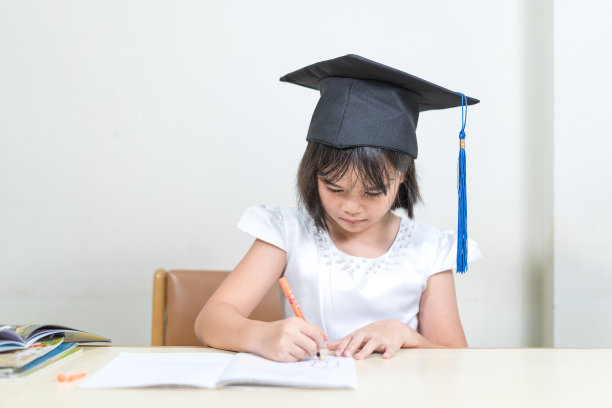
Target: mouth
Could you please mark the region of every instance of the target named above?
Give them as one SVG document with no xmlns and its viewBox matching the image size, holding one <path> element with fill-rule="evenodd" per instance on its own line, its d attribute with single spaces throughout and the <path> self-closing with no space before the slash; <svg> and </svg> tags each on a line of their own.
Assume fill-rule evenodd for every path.
<svg viewBox="0 0 612 408">
<path fill-rule="evenodd" d="M 350 224 L 355 225 L 361 223 L 366 220 L 352 219 L 346 219 L 341 217 L 340 219 Z"/>
</svg>

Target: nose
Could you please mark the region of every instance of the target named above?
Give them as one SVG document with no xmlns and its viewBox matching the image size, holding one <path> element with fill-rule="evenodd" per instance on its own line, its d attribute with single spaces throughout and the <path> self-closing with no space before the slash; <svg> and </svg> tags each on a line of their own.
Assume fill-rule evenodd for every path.
<svg viewBox="0 0 612 408">
<path fill-rule="evenodd" d="M 342 207 L 342 211 L 347 214 L 351 216 L 355 216 L 356 215 L 360 212 L 361 208 L 361 204 L 358 199 L 357 199 L 353 197 L 347 197 L 343 202 Z"/>
</svg>

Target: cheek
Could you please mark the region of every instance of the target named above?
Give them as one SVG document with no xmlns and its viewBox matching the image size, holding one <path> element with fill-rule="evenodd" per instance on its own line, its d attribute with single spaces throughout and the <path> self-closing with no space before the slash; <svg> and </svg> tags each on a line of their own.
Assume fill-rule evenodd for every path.
<svg viewBox="0 0 612 408">
<path fill-rule="evenodd" d="M 321 203 L 324 207 L 328 206 L 333 200 L 333 195 L 324 188 L 319 188 L 318 190 L 319 196 Z"/>
<path fill-rule="evenodd" d="M 391 203 L 386 196 L 384 199 L 379 200 L 375 203 L 372 203 L 372 208 L 379 212 L 386 212 L 390 207 Z"/>
<path fill-rule="evenodd" d="M 390 191 L 387 197 L 387 203 L 389 207 L 391 207 L 395 201 L 399 193 L 399 189 L 400 185 L 399 184 L 395 186 L 394 187 L 393 191 Z"/>
<path fill-rule="evenodd" d="M 318 189 L 318 193 L 319 197 L 322 202 L 326 200 L 327 199 L 327 195 L 325 189 L 324 189 L 320 187 Z"/>
<path fill-rule="evenodd" d="M 376 202 L 372 203 L 373 208 L 375 208 L 380 211 L 388 211 L 391 207 L 394 201 L 394 195 L 389 194 L 389 195 L 381 197 Z"/>
</svg>

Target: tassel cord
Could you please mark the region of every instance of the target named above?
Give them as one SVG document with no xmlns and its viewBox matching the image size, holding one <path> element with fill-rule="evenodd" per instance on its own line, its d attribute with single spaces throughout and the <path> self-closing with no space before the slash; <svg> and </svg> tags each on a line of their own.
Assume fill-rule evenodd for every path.
<svg viewBox="0 0 612 408">
<path fill-rule="evenodd" d="M 459 133 L 460 143 L 460 147 L 458 163 L 458 177 L 457 181 L 458 195 L 458 229 L 457 252 L 457 272 L 462 274 L 466 272 L 468 267 L 467 262 L 468 250 L 467 245 L 468 241 L 467 230 L 467 208 L 466 185 L 466 164 L 465 141 L 465 128 L 467 117 L 467 98 L 464 94 L 460 94 L 462 99 L 462 127 Z"/>
</svg>

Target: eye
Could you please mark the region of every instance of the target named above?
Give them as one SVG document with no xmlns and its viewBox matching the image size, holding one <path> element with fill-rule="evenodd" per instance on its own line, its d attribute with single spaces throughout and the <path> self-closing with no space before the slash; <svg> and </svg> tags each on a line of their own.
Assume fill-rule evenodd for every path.
<svg viewBox="0 0 612 408">
<path fill-rule="evenodd" d="M 335 189 L 330 187 L 326 187 L 328 191 L 332 192 L 333 193 L 338 193 L 344 191 L 340 189 Z"/>
<path fill-rule="evenodd" d="M 365 195 L 369 197 L 378 197 L 384 194 L 380 191 L 378 192 L 365 192 Z"/>
</svg>

